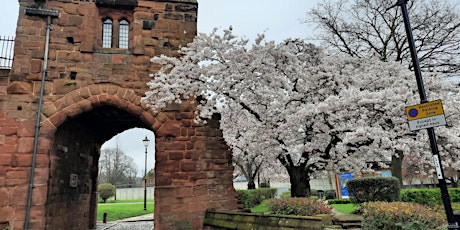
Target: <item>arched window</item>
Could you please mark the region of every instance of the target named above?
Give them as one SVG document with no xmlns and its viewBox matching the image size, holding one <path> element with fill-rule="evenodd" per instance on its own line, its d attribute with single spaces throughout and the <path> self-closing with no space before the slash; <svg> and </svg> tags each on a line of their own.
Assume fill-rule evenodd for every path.
<svg viewBox="0 0 460 230">
<path fill-rule="evenodd" d="M 112 35 L 113 23 L 111 19 L 105 19 L 103 23 L 102 34 L 102 47 L 105 48 L 112 48 Z"/>
<path fill-rule="evenodd" d="M 123 19 L 123 20 L 120 21 L 119 26 L 119 35 L 118 39 L 119 41 L 118 48 L 127 49 L 129 48 L 129 23 L 128 21 Z"/>
</svg>

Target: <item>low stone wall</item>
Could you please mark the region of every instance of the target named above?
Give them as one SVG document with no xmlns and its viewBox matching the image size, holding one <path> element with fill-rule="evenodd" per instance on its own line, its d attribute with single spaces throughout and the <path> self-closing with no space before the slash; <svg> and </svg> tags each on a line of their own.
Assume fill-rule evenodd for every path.
<svg viewBox="0 0 460 230">
<path fill-rule="evenodd" d="M 269 214 L 253 213 L 248 213 L 233 211 L 223 211 L 207 210 L 203 224 L 204 225 L 203 230 L 223 230 L 227 229 L 250 230 L 255 230 L 259 229 L 268 230 L 276 230 L 280 229 L 287 230 L 295 230 L 299 229 L 310 230 L 319 230 L 324 229 L 325 226 L 332 225 L 332 221 L 330 215 L 318 215 L 314 217 L 302 216 L 273 215 Z"/>
</svg>

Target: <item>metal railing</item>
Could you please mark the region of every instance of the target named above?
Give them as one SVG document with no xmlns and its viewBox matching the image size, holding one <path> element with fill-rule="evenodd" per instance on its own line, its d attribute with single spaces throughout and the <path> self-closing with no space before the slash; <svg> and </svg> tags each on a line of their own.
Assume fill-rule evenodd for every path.
<svg viewBox="0 0 460 230">
<path fill-rule="evenodd" d="M 14 37 L 4 36 L 0 36 L 0 69 L 11 69 L 12 67 L 14 56 Z"/>
</svg>

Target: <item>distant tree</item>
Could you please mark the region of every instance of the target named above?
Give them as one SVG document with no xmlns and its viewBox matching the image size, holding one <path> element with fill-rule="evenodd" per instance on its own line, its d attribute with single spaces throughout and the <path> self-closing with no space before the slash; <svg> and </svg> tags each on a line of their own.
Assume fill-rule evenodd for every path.
<svg viewBox="0 0 460 230">
<path fill-rule="evenodd" d="M 329 50 L 345 53 L 355 57 L 367 58 L 376 56 L 383 61 L 395 61 L 405 63 L 412 69 L 412 63 L 400 6 L 391 8 L 398 0 L 334 0 L 327 0 L 320 3 L 314 8 L 308 12 L 305 21 L 316 26 L 320 32 L 315 38 L 320 39 Z M 460 71 L 460 8 L 446 1 L 423 0 L 407 1 L 407 5 L 415 42 L 421 66 L 424 71 L 438 71 L 451 73 Z"/>
<path fill-rule="evenodd" d="M 444 171 L 446 177 L 446 181 L 450 183 L 452 187 L 457 188 L 459 187 L 460 171 L 460 169 L 456 168 L 449 168 L 445 170 Z"/>
<path fill-rule="evenodd" d="M 258 122 L 253 120 L 254 118 L 245 111 L 233 110 L 227 108 L 223 108 L 221 123 L 221 127 L 223 131 L 223 135 L 232 150 L 233 156 L 233 162 L 236 174 L 244 176 L 247 180 L 247 189 L 256 189 L 256 184 L 255 182 L 263 166 L 268 166 L 269 162 L 276 161 L 272 154 L 266 154 L 267 151 L 270 151 L 266 143 L 269 139 L 264 139 L 263 136 L 257 133 L 266 131 L 261 127 L 257 128 Z"/>
<path fill-rule="evenodd" d="M 137 182 L 136 178 L 137 172 L 137 168 L 132 157 L 128 156 L 120 149 L 118 147 L 112 148 L 102 149 L 100 158 L 99 162 L 99 182 L 104 183 L 110 183 L 115 185 L 122 184 L 134 184 Z"/>
<path fill-rule="evenodd" d="M 154 186 L 155 184 L 155 169 L 152 169 L 147 172 L 146 179 L 144 176 L 141 183 L 142 183 L 143 186 L 145 182 L 145 178 L 147 182 L 147 186 Z"/>
<path fill-rule="evenodd" d="M 418 183 L 423 184 L 425 179 L 427 179 L 429 174 L 425 173 L 430 171 L 429 165 L 423 165 L 420 163 L 422 160 L 416 157 L 414 157 L 410 155 L 409 155 L 405 157 L 404 158 L 402 162 L 402 177 L 404 182 L 410 186 L 414 185 Z"/>
<path fill-rule="evenodd" d="M 114 185 L 109 183 L 101 183 L 103 184 L 99 184 L 98 188 L 98 192 L 100 197 L 103 201 L 105 204 L 106 202 L 106 200 L 115 195 L 116 189 Z"/>
</svg>

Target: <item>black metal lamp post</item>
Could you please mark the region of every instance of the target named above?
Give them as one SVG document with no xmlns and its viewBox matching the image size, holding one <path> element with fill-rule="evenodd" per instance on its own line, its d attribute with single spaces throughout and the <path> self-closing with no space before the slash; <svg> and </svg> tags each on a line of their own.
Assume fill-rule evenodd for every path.
<svg viewBox="0 0 460 230">
<path fill-rule="evenodd" d="M 142 140 L 145 147 L 145 160 L 144 177 L 144 210 L 146 210 L 147 191 L 147 148 L 149 144 L 150 140 L 146 136 L 144 140 Z"/>
</svg>

